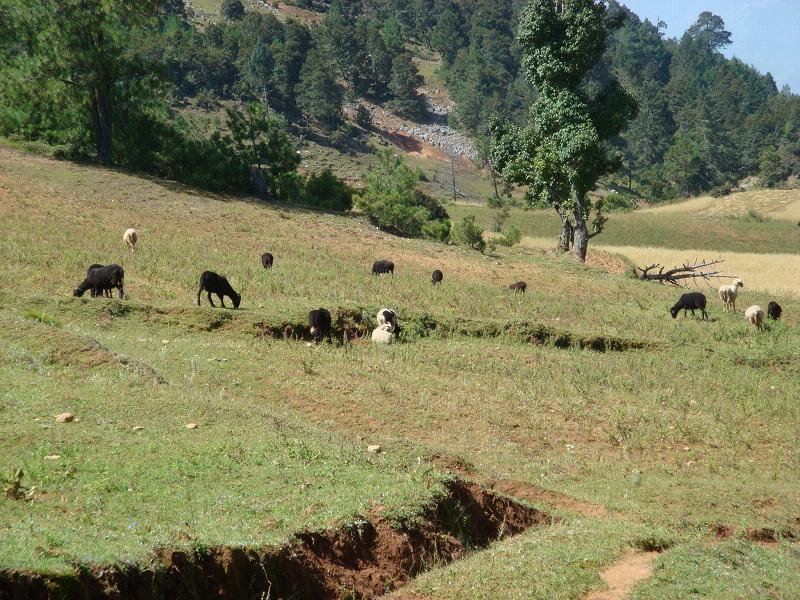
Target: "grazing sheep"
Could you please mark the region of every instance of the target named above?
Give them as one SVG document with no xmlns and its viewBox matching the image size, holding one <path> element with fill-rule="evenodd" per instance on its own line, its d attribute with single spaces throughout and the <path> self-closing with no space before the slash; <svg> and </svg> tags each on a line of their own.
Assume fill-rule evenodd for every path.
<svg viewBox="0 0 800 600">
<path fill-rule="evenodd" d="M 372 269 L 372 274 L 376 275 L 389 273 L 393 275 L 394 271 L 394 263 L 389 260 L 379 260 L 374 262 Z"/>
<path fill-rule="evenodd" d="M 389 327 L 388 331 L 393 332 L 398 329 L 397 320 L 397 313 L 393 309 L 383 308 L 378 311 L 376 318 L 379 326 L 388 325 Z"/>
<path fill-rule="evenodd" d="M 782 312 L 782 308 L 777 302 L 769 301 L 767 309 L 767 314 L 768 318 L 775 320 L 779 320 L 781 316 Z"/>
<path fill-rule="evenodd" d="M 88 269 L 86 278 L 73 292 L 74 296 L 81 297 L 87 290 L 91 290 L 91 297 L 103 296 L 107 293 L 111 298 L 111 290 L 118 289 L 120 299 L 125 297 L 123 286 L 124 282 L 124 270 L 120 265 L 114 264 L 106 266 L 94 264 Z"/>
<path fill-rule="evenodd" d="M 720 286 L 719 291 L 719 296 L 722 302 L 725 311 L 733 310 L 735 313 L 735 304 L 738 294 L 738 288 L 745 286 L 741 280 L 737 278 L 733 284 Z"/>
<path fill-rule="evenodd" d="M 701 310 L 701 320 L 707 320 L 708 316 L 706 309 L 707 300 L 705 295 L 699 292 L 692 292 L 681 295 L 678 301 L 670 310 L 673 320 L 677 317 L 678 312 L 682 309 L 684 310 L 684 316 L 686 316 L 687 311 L 691 310 L 693 317 L 695 314 L 695 309 Z"/>
<path fill-rule="evenodd" d="M 138 238 L 137 231 L 133 228 L 129 228 L 124 232 L 123 236 L 123 240 L 133 253 L 135 250 L 135 246 L 137 242 Z"/>
<path fill-rule="evenodd" d="M 441 270 L 436 269 L 432 273 L 432 281 L 433 285 L 440 284 L 442 283 L 443 279 L 443 274 Z"/>
<path fill-rule="evenodd" d="M 515 291 L 513 292 L 518 292 L 525 293 L 525 292 L 527 288 L 527 283 L 523 281 L 519 281 L 509 286 L 509 289 Z"/>
<path fill-rule="evenodd" d="M 327 336 L 328 341 L 332 344 L 331 331 L 332 321 L 330 312 L 324 308 L 309 311 L 309 318 L 310 332 L 315 338 L 317 342 L 321 341 L 323 337 Z"/>
<path fill-rule="evenodd" d="M 753 305 L 746 309 L 745 316 L 750 323 L 756 326 L 759 331 L 763 330 L 764 313 L 763 309 L 758 305 Z"/>
<path fill-rule="evenodd" d="M 272 268 L 274 260 L 274 256 L 269 252 L 265 252 L 261 257 L 261 261 L 264 268 L 268 269 Z"/>
<path fill-rule="evenodd" d="M 391 331 L 390 324 L 386 323 L 387 324 L 380 324 L 377 328 L 373 330 L 371 338 L 373 342 L 383 344 L 389 344 L 393 343 L 395 339 L 395 335 Z"/>
<path fill-rule="evenodd" d="M 88 267 L 87 272 L 87 278 L 90 271 L 96 268 L 101 268 L 104 266 L 100 264 L 93 264 Z M 112 297 L 111 289 L 106 289 L 102 291 L 102 295 L 106 297 Z M 95 290 L 91 288 L 91 298 L 96 296 Z"/>
<path fill-rule="evenodd" d="M 217 294 L 223 308 L 226 308 L 224 301 L 224 296 L 228 296 L 232 300 L 234 308 L 238 308 L 242 297 L 232 287 L 226 278 L 210 271 L 204 271 L 200 277 L 199 288 L 197 294 L 197 305 L 200 306 L 200 297 L 202 292 L 206 290 L 208 300 L 212 307 L 216 307 L 212 300 L 211 293 Z"/>
</svg>

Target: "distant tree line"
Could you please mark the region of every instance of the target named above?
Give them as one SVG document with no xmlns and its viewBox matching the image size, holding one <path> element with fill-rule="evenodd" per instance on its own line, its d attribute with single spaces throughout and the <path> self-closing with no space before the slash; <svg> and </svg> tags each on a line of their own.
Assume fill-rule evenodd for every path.
<svg viewBox="0 0 800 600">
<path fill-rule="evenodd" d="M 646 196 L 660 198 L 725 189 L 746 176 L 757 175 L 765 185 L 776 185 L 792 175 L 800 175 L 800 97 L 786 89 L 778 90 L 773 78 L 736 59 L 726 59 L 720 52 L 732 42 L 721 18 L 705 11 L 679 40 L 664 38 L 664 25 L 643 21 L 615 0 L 610 0 L 606 13 L 610 34 L 603 60 L 582 81 L 590 97 L 612 77 L 619 79 L 638 101 L 639 114 L 613 142 L 624 158 L 620 174 Z M 430 12 L 414 14 L 415 37 L 443 55 L 443 73 L 456 104 L 456 123 L 477 137 L 487 136 L 491 115 L 497 115 L 523 125 L 538 92 L 521 67 L 522 48 L 516 36 L 521 12 L 527 3 L 510 0 L 469 0 L 465 2 L 419 0 L 411 6 L 427 5 Z"/>
</svg>

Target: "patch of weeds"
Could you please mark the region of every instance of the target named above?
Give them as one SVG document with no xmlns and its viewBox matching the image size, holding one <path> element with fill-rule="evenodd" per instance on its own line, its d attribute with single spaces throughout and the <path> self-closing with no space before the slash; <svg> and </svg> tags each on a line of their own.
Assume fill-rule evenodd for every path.
<svg viewBox="0 0 800 600">
<path fill-rule="evenodd" d="M 448 498 L 439 504 L 437 511 L 437 516 L 446 530 L 452 534 L 462 545 L 466 547 L 470 545 L 471 537 L 469 533 L 469 515 L 461 502 L 455 498 Z"/>
<path fill-rule="evenodd" d="M 30 499 L 34 488 L 27 488 L 21 483 L 24 476 L 24 469 L 20 467 L 13 470 L 6 476 L 0 476 L 0 485 L 2 485 L 3 495 L 7 498 L 14 500 Z"/>
<path fill-rule="evenodd" d="M 313 356 L 309 356 L 302 359 L 301 367 L 305 375 L 313 376 L 317 374 L 314 368 L 315 361 Z"/>
<path fill-rule="evenodd" d="M 26 310 L 23 314 L 24 318 L 33 320 L 48 325 L 56 327 L 61 327 L 62 323 L 57 319 L 46 313 L 42 311 L 32 310 Z"/>
<path fill-rule="evenodd" d="M 293 446 L 289 448 L 289 454 L 294 458 L 301 461 L 305 464 L 308 464 L 321 458 L 322 454 L 320 451 L 314 451 L 301 442 L 298 446 Z"/>
<path fill-rule="evenodd" d="M 632 545 L 639 550 L 649 552 L 663 552 L 676 544 L 675 537 L 665 530 L 659 529 L 648 532 L 648 534 L 635 540 Z"/>
<path fill-rule="evenodd" d="M 394 509 L 388 510 L 383 513 L 383 517 L 387 520 L 392 528 L 398 531 L 405 531 L 413 529 L 422 523 L 424 519 L 417 508 L 406 506 L 402 506 Z"/>
</svg>

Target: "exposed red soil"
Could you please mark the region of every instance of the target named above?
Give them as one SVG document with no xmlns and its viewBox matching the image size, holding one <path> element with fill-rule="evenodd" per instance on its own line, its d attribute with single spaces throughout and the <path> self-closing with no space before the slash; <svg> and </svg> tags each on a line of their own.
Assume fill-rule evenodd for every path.
<svg viewBox="0 0 800 600">
<path fill-rule="evenodd" d="M 0 572 L 0 597 L 12 599 L 45 599 L 71 597 L 106 599 L 185 598 L 202 599 L 266 597 L 274 598 L 297 597 L 311 599 L 374 598 L 391 591 L 428 567 L 445 564 L 461 557 L 472 547 L 482 547 L 497 539 L 518 533 L 532 526 L 551 523 L 549 515 L 472 484 L 456 481 L 448 483 L 447 495 L 425 510 L 421 517 L 408 524 L 394 522 L 376 513 L 349 525 L 324 531 L 299 533 L 294 542 L 283 547 L 259 549 L 221 547 L 200 553 L 175 549 L 159 550 L 148 564 L 99 566 L 79 569 L 73 576 L 59 576 L 11 571 Z"/>
<path fill-rule="evenodd" d="M 601 576 L 608 586 L 607 590 L 591 592 L 585 600 L 621 600 L 626 597 L 637 583 L 652 576 L 653 563 L 658 556 L 659 552 L 645 552 L 630 550 L 623 555 L 616 563 L 604 571 Z"/>
<path fill-rule="evenodd" d="M 795 540 L 796 536 L 790 529 L 778 530 L 771 528 L 748 528 L 745 533 L 745 537 L 752 542 L 761 546 L 772 547 L 778 545 L 781 539 Z"/>
</svg>

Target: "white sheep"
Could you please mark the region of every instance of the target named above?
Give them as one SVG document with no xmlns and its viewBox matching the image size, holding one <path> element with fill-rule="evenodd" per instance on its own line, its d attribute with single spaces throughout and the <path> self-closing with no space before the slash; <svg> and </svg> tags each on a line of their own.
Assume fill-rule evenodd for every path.
<svg viewBox="0 0 800 600">
<path fill-rule="evenodd" d="M 746 309 L 745 316 L 750 323 L 756 326 L 759 331 L 761 331 L 763 327 L 764 315 L 765 314 L 762 308 L 758 305 L 753 305 Z"/>
<path fill-rule="evenodd" d="M 724 310 L 728 311 L 732 309 L 735 313 L 735 304 L 738 294 L 739 287 L 745 287 L 741 279 L 737 278 L 733 284 L 720 286 L 719 291 L 719 296 L 723 304 Z"/>
<path fill-rule="evenodd" d="M 391 332 L 392 326 L 388 323 L 383 323 L 373 330 L 371 338 L 373 342 L 381 344 L 392 344 L 396 336 Z"/>
<path fill-rule="evenodd" d="M 397 313 L 393 309 L 383 308 L 378 311 L 376 318 L 379 326 L 384 325 L 388 325 L 391 327 L 386 331 L 394 332 L 397 326 Z"/>
<path fill-rule="evenodd" d="M 129 228 L 124 232 L 123 236 L 123 240 L 133 253 L 135 250 L 135 246 L 137 242 L 138 238 L 137 231 L 133 228 Z"/>
</svg>

